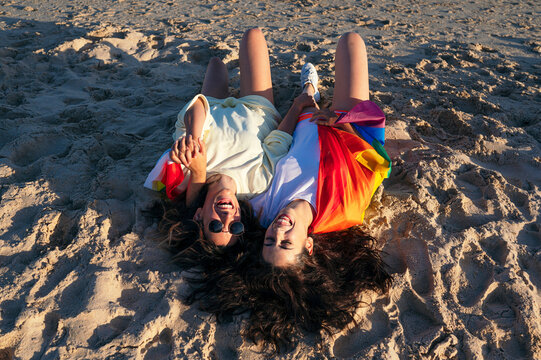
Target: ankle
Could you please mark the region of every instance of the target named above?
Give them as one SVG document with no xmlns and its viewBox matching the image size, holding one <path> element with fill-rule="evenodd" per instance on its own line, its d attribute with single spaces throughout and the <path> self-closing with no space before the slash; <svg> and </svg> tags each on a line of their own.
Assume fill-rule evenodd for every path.
<svg viewBox="0 0 541 360">
<path fill-rule="evenodd" d="M 303 93 L 307 93 L 308 95 L 312 95 L 312 97 L 315 93 L 315 89 L 314 86 L 310 83 L 306 83 L 303 89 Z"/>
</svg>

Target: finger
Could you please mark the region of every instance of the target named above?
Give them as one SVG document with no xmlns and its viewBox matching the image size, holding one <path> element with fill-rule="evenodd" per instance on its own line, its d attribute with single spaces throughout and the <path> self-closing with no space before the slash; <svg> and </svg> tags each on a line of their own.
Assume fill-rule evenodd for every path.
<svg viewBox="0 0 541 360">
<path fill-rule="evenodd" d="M 171 153 L 177 152 L 177 144 L 178 140 L 174 142 L 171 147 L 170 152 Z"/>
<path fill-rule="evenodd" d="M 202 139 L 203 138 L 199 138 L 198 141 L 200 149 L 199 151 L 202 155 L 206 156 L 206 149 L 205 144 Z"/>
<path fill-rule="evenodd" d="M 322 121 L 326 121 L 328 120 L 325 116 L 321 115 L 313 115 L 311 119 L 309 120 L 312 122 Z"/>
<path fill-rule="evenodd" d="M 191 163 L 193 156 L 192 151 L 191 151 L 188 149 L 185 153 L 185 157 L 188 163 L 191 164 Z"/>
<path fill-rule="evenodd" d="M 184 153 L 180 153 L 179 156 L 180 163 L 186 167 L 189 167 L 190 163 L 188 162 Z"/>
<path fill-rule="evenodd" d="M 172 161 L 178 164 L 182 163 L 181 162 L 178 156 L 178 152 L 176 153 L 173 151 L 170 152 L 170 157 Z"/>
<path fill-rule="evenodd" d="M 187 148 L 190 153 L 193 153 L 194 150 L 193 137 L 192 135 L 189 135 L 187 141 Z"/>
<path fill-rule="evenodd" d="M 181 138 L 180 138 L 176 140 L 173 144 L 171 148 L 171 150 L 177 152 L 178 154 Z"/>
<path fill-rule="evenodd" d="M 185 152 L 186 148 L 186 139 L 187 138 L 183 137 L 179 144 L 179 153 L 181 153 L 181 154 Z"/>
<path fill-rule="evenodd" d="M 330 124 L 330 122 L 326 119 L 318 119 L 320 120 L 316 120 L 316 124 L 319 125 L 329 126 Z"/>
</svg>

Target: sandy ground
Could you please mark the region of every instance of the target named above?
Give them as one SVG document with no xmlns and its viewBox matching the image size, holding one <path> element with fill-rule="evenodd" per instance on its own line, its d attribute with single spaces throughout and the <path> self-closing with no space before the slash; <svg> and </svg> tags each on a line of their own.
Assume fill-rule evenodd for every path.
<svg viewBox="0 0 541 360">
<path fill-rule="evenodd" d="M 478 359 L 541 359 L 541 89 L 541 5 L 536 1 L 372 1 L 197 1 L 67 1 L 0 1 L 0 11 L 0 359 L 261 359 L 266 355 L 239 335 L 242 319 L 227 325 L 217 324 L 211 316 L 180 302 L 185 287 L 179 268 L 170 262 L 170 255 L 147 238 L 152 225 L 139 211 L 159 198 L 141 184 L 161 152 L 169 146 L 176 112 L 199 90 L 208 58 L 219 55 L 228 65 L 233 95 L 238 93 L 238 41 L 246 28 L 262 26 L 269 44 L 276 103 L 283 115 L 300 89 L 297 76 L 304 61 L 318 65 L 324 103 L 332 98 L 334 48 L 341 33 L 358 31 L 368 46 L 372 97 L 388 116 L 388 151 L 394 155 L 393 174 L 377 192 L 367 214 L 366 229 L 379 238 L 396 281 L 388 296 L 375 299 L 371 306 L 359 310 L 362 326 L 326 339 L 319 348 L 312 333 L 283 358 Z"/>
</svg>

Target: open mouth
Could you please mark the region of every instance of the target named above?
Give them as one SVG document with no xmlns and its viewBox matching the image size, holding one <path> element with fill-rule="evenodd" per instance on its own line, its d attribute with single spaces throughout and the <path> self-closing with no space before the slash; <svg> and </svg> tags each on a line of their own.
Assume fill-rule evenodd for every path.
<svg viewBox="0 0 541 360">
<path fill-rule="evenodd" d="M 281 214 L 276 220 L 276 224 L 279 226 L 291 226 L 293 225 L 293 221 L 292 220 L 288 215 L 284 214 Z"/>
<path fill-rule="evenodd" d="M 216 204 L 216 207 L 221 210 L 227 210 L 234 209 L 234 207 L 232 201 L 228 199 L 221 199 L 223 200 L 219 200 Z"/>
</svg>

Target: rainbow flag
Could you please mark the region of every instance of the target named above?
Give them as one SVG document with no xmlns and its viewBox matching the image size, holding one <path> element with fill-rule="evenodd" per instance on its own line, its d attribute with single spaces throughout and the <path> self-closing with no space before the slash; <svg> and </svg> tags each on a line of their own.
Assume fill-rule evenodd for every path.
<svg viewBox="0 0 541 360">
<path fill-rule="evenodd" d="M 159 159 L 147 178 L 145 182 L 144 186 L 152 190 L 165 192 L 169 199 L 173 200 L 185 190 L 181 185 L 185 177 L 184 169 L 181 165 L 172 161 L 170 157 L 170 150 L 167 150 Z"/>
<path fill-rule="evenodd" d="M 362 223 L 365 211 L 368 206 L 375 191 L 382 181 L 389 176 L 391 169 L 391 161 L 383 146 L 385 134 L 385 116 L 376 104 L 370 101 L 363 101 L 355 106 L 352 110 L 342 115 L 336 123 L 350 123 L 362 138 L 338 129 L 326 126 L 318 126 L 318 132 L 321 152 L 316 201 L 317 215 L 311 225 L 311 231 L 315 233 L 322 233 L 340 230 Z"/>
</svg>

